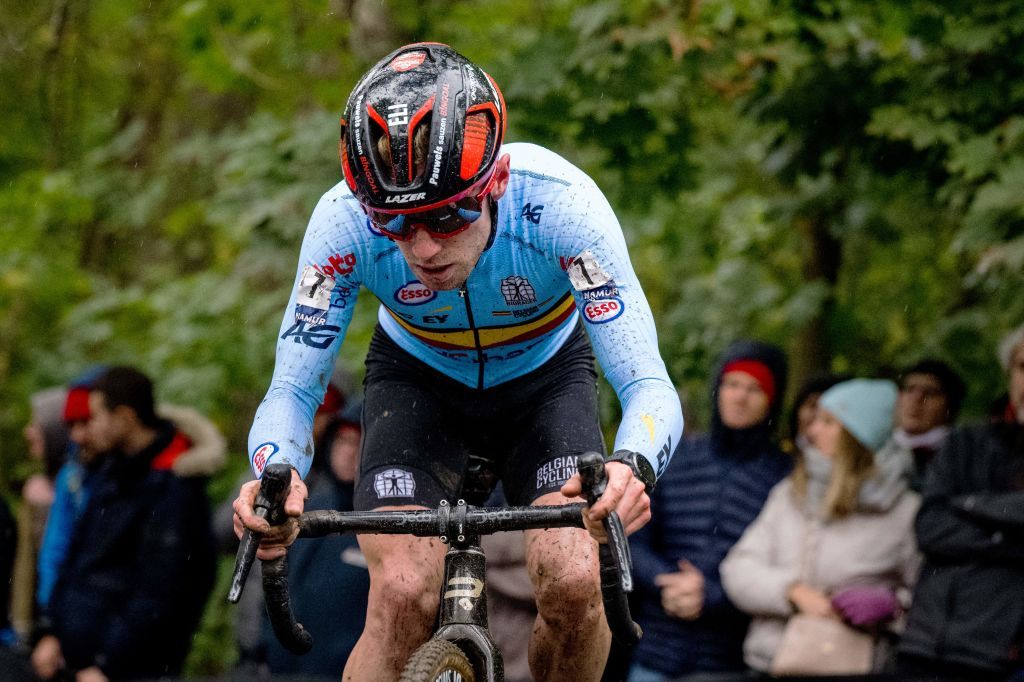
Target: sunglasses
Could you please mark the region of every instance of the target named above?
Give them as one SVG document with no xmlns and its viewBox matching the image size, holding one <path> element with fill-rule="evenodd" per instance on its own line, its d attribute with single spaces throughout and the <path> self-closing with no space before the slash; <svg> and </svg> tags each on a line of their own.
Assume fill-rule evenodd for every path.
<svg viewBox="0 0 1024 682">
<path fill-rule="evenodd" d="M 413 212 L 388 211 L 363 207 L 374 228 L 393 240 L 406 241 L 412 238 L 414 229 L 418 227 L 427 231 L 431 236 L 442 239 L 451 237 L 465 230 L 482 215 L 484 199 L 490 192 L 498 175 L 493 169 L 489 177 L 441 205 Z M 477 193 L 473 191 L 484 185 Z"/>
</svg>

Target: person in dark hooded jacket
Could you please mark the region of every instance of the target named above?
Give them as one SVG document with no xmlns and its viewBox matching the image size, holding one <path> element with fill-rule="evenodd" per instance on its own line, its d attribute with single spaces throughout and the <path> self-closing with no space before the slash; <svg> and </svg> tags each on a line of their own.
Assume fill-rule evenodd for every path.
<svg viewBox="0 0 1024 682">
<path fill-rule="evenodd" d="M 106 454 L 94 481 L 88 501 L 77 523 L 48 604 L 50 632 L 42 637 L 31 654 L 36 675 L 47 680 L 63 672 L 76 674 L 77 680 L 142 679 L 179 674 L 214 580 L 215 556 L 211 532 L 204 469 L 198 462 L 185 460 L 195 444 L 171 423 L 157 414 L 150 380 L 132 367 L 110 367 L 89 386 L 88 419 L 70 434 L 79 444 Z"/>
<path fill-rule="evenodd" d="M 1024 671 L 1024 324 L 1005 338 L 1000 348 L 1000 360 L 1008 376 L 1008 401 L 1001 417 L 990 422 L 955 428 L 928 467 L 922 493 L 922 504 L 914 528 L 925 559 L 900 645 L 899 670 L 905 676 L 937 678 L 1020 679 Z"/>
<path fill-rule="evenodd" d="M 742 645 L 749 619 L 733 606 L 722 588 L 718 565 L 760 511 L 771 488 L 791 471 L 791 459 L 781 451 L 775 436 L 787 379 L 787 363 L 784 353 L 776 346 L 754 341 L 738 341 L 727 349 L 712 379 L 712 416 L 710 432 L 686 437 L 652 495 L 652 521 L 631 538 L 634 573 L 639 589 L 640 621 L 645 633 L 635 652 L 629 680 L 646 681 L 674 679 L 693 674 L 744 670 Z"/>
</svg>

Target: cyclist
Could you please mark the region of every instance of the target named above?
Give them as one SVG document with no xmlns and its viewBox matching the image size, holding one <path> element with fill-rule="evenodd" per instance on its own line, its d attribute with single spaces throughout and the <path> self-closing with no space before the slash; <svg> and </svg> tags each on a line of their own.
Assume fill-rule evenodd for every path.
<svg viewBox="0 0 1024 682">
<path fill-rule="evenodd" d="M 378 322 L 366 360 L 363 448 L 355 494 L 356 509 L 410 509 L 436 506 L 441 499 L 457 500 L 471 454 L 493 457 L 509 501 L 516 505 L 562 504 L 581 493 L 574 456 L 588 450 L 603 451 L 592 348 L 621 403 L 623 415 L 608 466 L 609 490 L 584 518 L 591 535 L 601 538 L 600 520 L 616 509 L 630 533 L 650 519 L 648 493 L 678 443 L 683 428 L 680 403 L 659 354 L 652 315 L 630 262 L 621 230 L 608 202 L 590 178 L 556 154 L 532 144 L 503 144 L 507 109 L 497 85 L 484 71 L 444 44 L 422 42 L 400 48 L 380 61 L 354 86 L 341 125 L 340 154 L 344 180 L 321 197 L 307 228 L 291 300 L 280 331 L 274 377 L 250 433 L 250 462 L 258 478 L 270 461 L 291 464 L 294 479 L 285 510 L 294 517 L 301 513 L 311 455 L 310 426 L 362 285 L 380 299 Z M 596 543 L 580 528 L 527 532 L 527 559 L 540 611 L 531 646 L 531 668 L 536 679 L 598 679 L 610 644 L 599 595 Z M 345 679 L 396 679 L 407 657 L 429 636 L 436 612 L 445 547 L 435 540 L 366 534 L 358 538 L 372 575 L 366 627 L 346 666 Z M 236 529 L 271 530 L 251 511 L 258 483 L 244 485 L 236 502 Z M 261 545 L 260 558 L 279 557 L 298 531 L 291 522 L 274 530 Z"/>
</svg>

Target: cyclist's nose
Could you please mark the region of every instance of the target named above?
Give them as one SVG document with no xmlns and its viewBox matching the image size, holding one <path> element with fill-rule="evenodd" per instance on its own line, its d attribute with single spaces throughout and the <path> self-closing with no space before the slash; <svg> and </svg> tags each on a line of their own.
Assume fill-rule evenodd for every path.
<svg viewBox="0 0 1024 682">
<path fill-rule="evenodd" d="M 419 227 L 413 227 L 413 235 L 410 241 L 412 254 L 419 260 L 423 261 L 427 261 L 439 253 L 442 248 L 441 240 L 434 237 L 426 230 Z"/>
</svg>

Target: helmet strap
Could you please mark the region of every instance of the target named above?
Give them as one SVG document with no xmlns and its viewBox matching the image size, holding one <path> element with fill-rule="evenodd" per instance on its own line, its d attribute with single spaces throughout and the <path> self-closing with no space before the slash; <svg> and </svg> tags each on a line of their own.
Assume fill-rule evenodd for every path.
<svg viewBox="0 0 1024 682">
<path fill-rule="evenodd" d="M 497 228 L 498 206 L 498 201 L 488 196 L 488 201 L 491 223 L 491 228 L 489 237 L 484 249 L 485 252 L 492 246 L 496 236 Z"/>
</svg>

